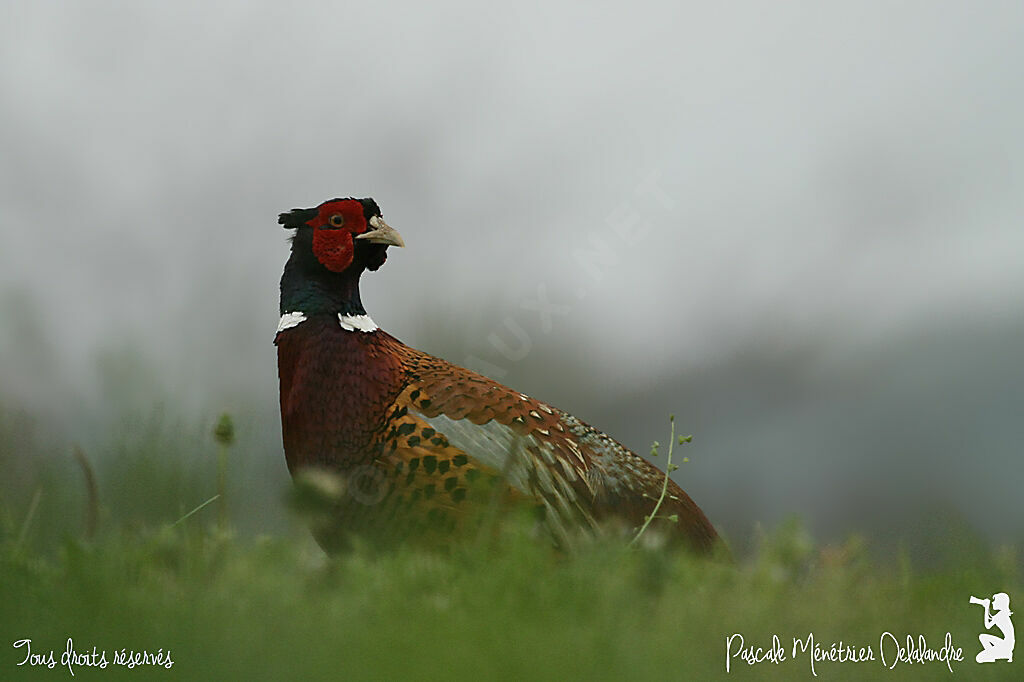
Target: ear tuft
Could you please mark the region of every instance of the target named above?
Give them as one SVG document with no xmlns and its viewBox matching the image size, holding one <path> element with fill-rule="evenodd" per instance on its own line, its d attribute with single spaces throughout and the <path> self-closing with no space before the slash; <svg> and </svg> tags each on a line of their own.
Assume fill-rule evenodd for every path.
<svg viewBox="0 0 1024 682">
<path fill-rule="evenodd" d="M 305 226 L 307 223 L 318 215 L 318 210 L 315 208 L 307 209 L 293 209 L 289 212 L 280 214 L 278 221 L 285 229 L 293 229 Z"/>
</svg>

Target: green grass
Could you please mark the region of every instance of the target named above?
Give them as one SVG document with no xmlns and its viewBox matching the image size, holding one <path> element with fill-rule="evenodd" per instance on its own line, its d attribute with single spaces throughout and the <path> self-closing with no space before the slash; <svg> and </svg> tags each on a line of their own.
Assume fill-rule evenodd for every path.
<svg viewBox="0 0 1024 682">
<path fill-rule="evenodd" d="M 973 660 L 981 610 L 966 603 L 970 594 L 986 595 L 997 588 L 1021 595 L 1016 559 L 1007 554 L 978 557 L 958 568 L 930 574 L 871 566 L 855 542 L 822 555 L 812 550 L 795 524 L 779 531 L 754 559 L 735 566 L 655 551 L 599 544 L 571 557 L 555 556 L 523 526 L 509 524 L 494 547 L 459 550 L 447 556 L 411 551 L 377 555 L 365 550 L 329 561 L 305 537 L 238 539 L 214 530 L 176 527 L 105 539 L 92 545 L 68 539 L 53 558 L 44 558 L 19 548 L 8 523 L 0 552 L 0 598 L 5 649 L 0 658 L 4 679 L 32 676 L 51 679 L 65 674 L 16 666 L 15 639 L 32 638 L 35 649 L 54 649 L 58 658 L 69 635 L 77 648 L 170 650 L 174 668 L 75 670 L 78 678 L 271 679 L 346 679 L 469 678 L 620 679 L 710 678 L 724 675 L 725 637 L 739 631 L 749 643 L 766 644 L 776 632 L 788 650 L 793 637 L 811 633 L 827 646 L 836 639 L 877 647 L 880 632 L 921 633 L 938 646 L 948 629 L 966 656 L 953 670 L 972 679 L 981 671 L 996 679 L 1012 679 L 1017 664 L 977 667 Z M 817 663 L 819 675 L 842 680 L 887 674 L 894 679 L 934 679 L 948 672 L 939 663 L 901 667 L 891 673 L 877 663 Z M 746 679 L 788 679 L 810 675 L 807 656 L 775 666 L 767 662 L 751 668 L 736 658 L 733 676 Z"/>
<path fill-rule="evenodd" d="M 750 645 L 767 646 L 777 633 L 789 658 L 794 638 L 813 634 L 826 648 L 837 640 L 878 649 L 881 632 L 922 635 L 937 649 L 948 630 L 965 661 L 953 664 L 954 679 L 1022 679 L 1023 644 L 1016 663 L 974 664 L 982 611 L 967 599 L 1006 590 L 1018 612 L 1024 613 L 1020 551 L 1010 547 L 992 548 L 974 537 L 947 537 L 949 547 L 969 547 L 941 565 L 915 568 L 906 555 L 873 556 L 866 541 L 854 538 L 839 546 L 818 548 L 796 520 L 765 537 L 757 551 L 730 564 L 624 543 L 595 543 L 568 557 L 553 552 L 528 523 L 508 520 L 488 544 L 468 543 L 444 555 L 416 548 L 381 554 L 362 547 L 340 558 L 325 558 L 299 521 L 271 535 L 241 534 L 221 525 L 216 502 L 175 523 L 217 492 L 217 449 L 211 437 L 181 436 L 190 450 L 207 448 L 202 481 L 158 453 L 172 454 L 175 442 L 165 431 L 144 431 L 114 449 L 113 471 L 99 466 L 100 494 L 127 483 L 152 487 L 138 496 L 105 501 L 96 538 L 85 541 L 80 528 L 86 498 L 75 479 L 43 472 L 18 492 L 0 484 L 0 679 L 69 679 L 59 659 L 70 636 L 77 650 L 170 650 L 173 667 L 75 669 L 75 679 L 709 679 L 725 677 L 725 638 L 739 631 Z M 944 679 L 950 674 L 942 663 L 900 665 L 891 672 L 878 662 L 815 664 L 820 679 Z M 811 679 L 807 653 L 794 660 L 750 666 L 734 658 L 731 679 Z M 55 650 L 56 669 L 18 667 L 25 654 L 12 643 L 31 637 L 35 652 Z M 64 503 L 64 530 L 45 533 L 37 525 L 44 505 Z M 34 490 L 43 491 L 32 519 L 28 514 Z M 283 505 L 283 493 L 263 500 L 263 505 Z"/>
</svg>

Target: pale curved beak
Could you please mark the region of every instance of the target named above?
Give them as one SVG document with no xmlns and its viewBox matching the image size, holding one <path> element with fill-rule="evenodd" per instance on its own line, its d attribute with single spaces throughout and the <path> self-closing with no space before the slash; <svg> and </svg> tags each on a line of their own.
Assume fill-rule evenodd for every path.
<svg viewBox="0 0 1024 682">
<path fill-rule="evenodd" d="M 378 216 L 374 216 L 370 218 L 369 224 L 374 229 L 362 234 L 356 235 L 354 239 L 362 239 L 374 243 L 396 246 L 397 247 L 405 247 L 404 242 L 400 234 L 393 228 L 388 225 Z"/>
</svg>

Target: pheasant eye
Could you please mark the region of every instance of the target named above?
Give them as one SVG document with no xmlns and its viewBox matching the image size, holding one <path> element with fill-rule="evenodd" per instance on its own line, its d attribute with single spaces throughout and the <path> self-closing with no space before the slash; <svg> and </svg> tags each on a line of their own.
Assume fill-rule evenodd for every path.
<svg viewBox="0 0 1024 682">
<path fill-rule="evenodd" d="M 343 215 L 339 214 L 335 214 L 330 217 L 329 222 L 331 226 L 336 227 L 342 227 L 344 224 L 344 219 Z"/>
</svg>

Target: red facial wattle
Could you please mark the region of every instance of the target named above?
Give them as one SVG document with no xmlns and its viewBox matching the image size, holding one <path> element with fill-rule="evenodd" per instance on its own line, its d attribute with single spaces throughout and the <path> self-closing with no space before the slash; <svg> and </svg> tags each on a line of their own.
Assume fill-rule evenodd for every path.
<svg viewBox="0 0 1024 682">
<path fill-rule="evenodd" d="M 353 235 L 366 232 L 366 223 L 363 213 L 362 204 L 351 199 L 324 203 L 319 207 L 317 217 L 308 223 L 314 228 L 313 243 L 313 252 L 322 265 L 333 272 L 342 272 L 352 263 L 354 252 Z"/>
<path fill-rule="evenodd" d="M 334 272 L 342 272 L 352 263 L 354 252 L 353 234 L 348 229 L 328 229 L 320 227 L 315 229 L 313 237 L 313 251 L 318 260 L 328 269 Z"/>
</svg>

